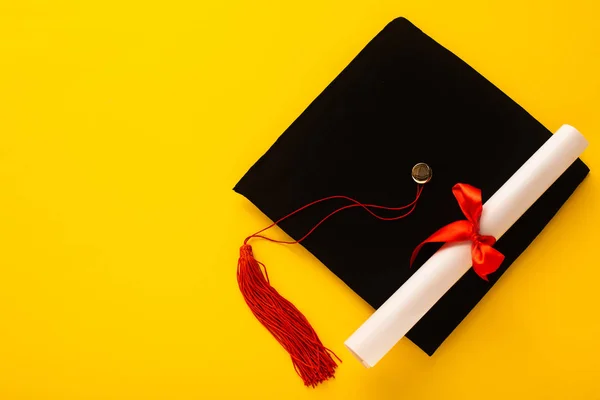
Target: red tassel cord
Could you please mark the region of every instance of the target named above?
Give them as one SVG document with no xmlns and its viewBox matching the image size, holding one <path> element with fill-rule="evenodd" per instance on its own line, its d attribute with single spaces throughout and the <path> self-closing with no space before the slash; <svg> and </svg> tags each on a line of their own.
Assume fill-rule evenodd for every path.
<svg viewBox="0 0 600 400">
<path fill-rule="evenodd" d="M 387 207 L 370 204 L 365 204 L 346 196 L 331 196 L 314 201 L 281 218 L 265 228 L 246 238 L 243 245 L 240 249 L 240 256 L 238 261 L 237 274 L 238 285 L 246 302 L 255 316 L 268 330 L 290 355 L 295 369 L 306 385 L 313 387 L 333 377 L 337 366 L 336 360 L 341 361 L 331 350 L 325 347 L 304 315 L 290 302 L 278 293 L 270 284 L 265 265 L 254 258 L 252 247 L 247 243 L 254 238 L 261 238 L 275 243 L 286 244 L 299 244 L 324 222 L 337 213 L 350 208 L 361 207 L 377 219 L 388 221 L 394 221 L 404 218 L 412 213 L 421 194 L 423 186 L 418 185 L 415 199 L 410 204 L 399 207 Z M 296 241 L 288 241 L 276 240 L 262 235 L 262 233 L 303 210 L 319 203 L 335 199 L 348 200 L 351 204 L 343 206 L 330 213 L 322 219 L 302 237 Z M 383 217 L 375 213 L 374 209 L 390 211 L 400 211 L 408 209 L 405 213 L 394 217 Z"/>
</svg>

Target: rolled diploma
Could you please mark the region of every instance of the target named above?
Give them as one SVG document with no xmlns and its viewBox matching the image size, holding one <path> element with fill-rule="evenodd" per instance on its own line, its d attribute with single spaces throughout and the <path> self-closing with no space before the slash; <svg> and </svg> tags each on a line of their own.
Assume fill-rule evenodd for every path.
<svg viewBox="0 0 600 400">
<path fill-rule="evenodd" d="M 346 347 L 367 367 L 373 367 L 435 304 L 472 266 L 471 255 L 471 241 L 445 245 L 424 264 L 345 342 Z M 568 125 L 564 125 L 484 204 L 480 224 L 480 234 L 491 235 L 499 239 L 567 169 L 579 156 L 588 145 L 586 139 L 574 128 Z"/>
</svg>

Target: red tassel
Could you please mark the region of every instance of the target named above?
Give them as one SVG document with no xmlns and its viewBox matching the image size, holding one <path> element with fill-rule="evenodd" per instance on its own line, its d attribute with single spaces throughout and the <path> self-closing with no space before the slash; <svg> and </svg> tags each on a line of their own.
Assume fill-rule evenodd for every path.
<svg viewBox="0 0 600 400">
<path fill-rule="evenodd" d="M 329 218 L 343 210 L 356 207 L 361 207 L 373 216 L 383 221 L 394 221 L 404 218 L 412 213 L 421 194 L 422 186 L 418 185 L 415 199 L 408 205 L 397 207 L 388 207 L 370 204 L 364 204 L 346 196 L 332 196 L 317 200 L 306 205 L 279 219 L 268 226 L 247 238 L 240 250 L 240 256 L 238 261 L 237 274 L 238 285 L 246 302 L 256 317 L 289 353 L 296 371 L 303 380 L 305 385 L 313 387 L 334 376 L 337 364 L 334 358 L 342 362 L 334 353 L 323 345 L 316 333 L 306 318 L 296 307 L 277 292 L 270 284 L 265 265 L 254 258 L 251 246 L 247 244 L 251 238 L 261 238 L 275 243 L 286 244 L 296 244 L 300 243 Z M 272 239 L 260 234 L 284 220 L 313 205 L 333 199 L 343 199 L 352 203 L 334 210 L 322 219 L 302 237 L 295 241 L 285 241 Z M 375 213 L 372 209 L 392 211 L 408 210 L 403 214 L 392 217 L 383 217 Z"/>
<path fill-rule="evenodd" d="M 323 345 L 316 333 L 304 315 L 290 302 L 278 293 L 270 284 L 265 266 L 254 258 L 251 246 L 245 243 L 240 249 L 237 273 L 238 284 L 246 302 L 255 316 L 269 331 L 290 355 L 296 371 L 303 380 L 305 385 L 313 387 L 333 377 L 337 364 L 332 356 L 341 361 L 334 353 Z"/>
</svg>

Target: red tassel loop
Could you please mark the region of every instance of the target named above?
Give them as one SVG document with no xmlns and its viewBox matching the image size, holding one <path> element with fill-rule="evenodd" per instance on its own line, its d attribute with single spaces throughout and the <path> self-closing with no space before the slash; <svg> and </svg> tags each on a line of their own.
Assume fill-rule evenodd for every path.
<svg viewBox="0 0 600 400">
<path fill-rule="evenodd" d="M 278 293 L 270 284 L 265 265 L 254 258 L 252 248 L 247 242 L 253 238 L 262 238 L 276 243 L 287 244 L 296 244 L 301 242 L 325 221 L 335 214 L 348 208 L 361 207 L 378 219 L 389 221 L 397 220 L 406 217 L 415 209 L 417 201 L 422 191 L 422 186 L 418 185 L 416 198 L 410 204 L 399 207 L 387 207 L 369 204 L 363 204 L 351 198 L 344 196 L 332 196 L 312 202 L 287 215 L 265 228 L 247 238 L 240 250 L 240 255 L 237 268 L 237 278 L 239 287 L 247 304 L 255 316 L 285 349 L 290 354 L 295 370 L 303 380 L 305 385 L 313 387 L 333 377 L 337 366 L 335 359 L 342 362 L 331 350 L 325 347 L 304 315 L 290 302 Z M 332 199 L 344 199 L 353 203 L 334 210 L 320 221 L 300 239 L 296 241 L 282 241 L 269 238 L 260 234 L 284 220 L 312 205 Z M 380 209 L 394 211 L 407 209 L 411 209 L 399 216 L 393 217 L 382 217 L 373 212 L 372 209 Z"/>
</svg>

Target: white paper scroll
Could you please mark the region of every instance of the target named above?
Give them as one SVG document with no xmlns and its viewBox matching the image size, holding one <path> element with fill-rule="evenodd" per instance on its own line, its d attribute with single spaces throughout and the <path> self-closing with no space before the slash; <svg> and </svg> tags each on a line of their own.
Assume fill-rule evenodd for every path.
<svg viewBox="0 0 600 400">
<path fill-rule="evenodd" d="M 345 342 L 346 347 L 367 367 L 372 367 L 406 334 L 456 282 L 471 268 L 471 242 L 445 245 L 424 264 Z M 588 145 L 586 140 L 574 127 L 564 125 L 484 204 L 480 224 L 480 234 L 491 235 L 499 239 L 529 208 L 565 171 L 579 156 Z"/>
</svg>

